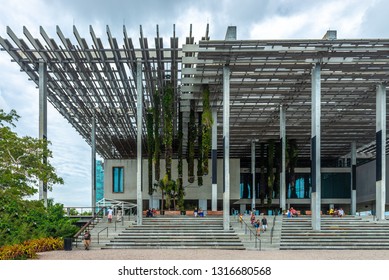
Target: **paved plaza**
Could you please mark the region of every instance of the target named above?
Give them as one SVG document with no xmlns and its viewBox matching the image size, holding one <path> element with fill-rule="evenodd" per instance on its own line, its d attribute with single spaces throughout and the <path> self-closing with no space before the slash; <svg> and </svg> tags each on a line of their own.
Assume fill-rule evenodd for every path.
<svg viewBox="0 0 389 280">
<path fill-rule="evenodd" d="M 80 249 L 74 249 L 71 251 L 54 251 L 39 253 L 39 260 L 194 260 L 192 259 L 201 260 L 389 260 L 389 250 L 297 250 L 283 251 L 277 250 L 267 251 L 235 250 L 196 250 L 182 249 L 178 250 L 160 249 L 152 249 L 142 250 L 136 249 L 116 250 L 108 250 L 94 249 L 87 251 Z"/>
</svg>

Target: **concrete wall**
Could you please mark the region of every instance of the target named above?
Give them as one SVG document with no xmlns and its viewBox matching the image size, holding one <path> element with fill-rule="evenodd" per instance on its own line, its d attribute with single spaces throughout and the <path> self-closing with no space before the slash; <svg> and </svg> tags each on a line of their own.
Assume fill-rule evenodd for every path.
<svg viewBox="0 0 389 280">
<path fill-rule="evenodd" d="M 136 175 L 137 163 L 136 159 L 124 160 L 114 160 L 106 159 L 104 162 L 104 192 L 105 198 L 121 200 L 136 200 Z M 211 199 L 212 185 L 211 175 L 212 173 L 212 167 L 211 160 L 209 160 L 209 173 L 207 176 L 203 176 L 203 186 L 198 186 L 197 177 L 195 175 L 195 182 L 191 184 L 188 181 L 187 163 L 185 159 L 183 162 L 183 183 L 185 190 L 185 200 Z M 231 199 L 240 199 L 240 159 L 230 159 L 230 195 Z M 124 167 L 124 193 L 113 193 L 112 188 L 112 167 Z M 218 195 L 218 199 L 223 199 L 223 160 L 218 158 Z M 143 200 L 149 199 L 148 190 L 148 175 L 147 160 L 143 160 L 143 175 L 142 179 L 143 185 Z M 177 171 L 178 159 L 173 159 L 172 164 L 172 179 L 177 179 L 178 176 Z M 165 161 L 161 159 L 161 179 L 165 173 Z M 152 196 L 159 199 L 161 195 L 159 191 Z M 197 174 L 197 161 L 195 161 L 195 167 L 194 174 Z"/>
<path fill-rule="evenodd" d="M 357 167 L 356 191 L 357 197 L 357 203 L 363 203 L 370 204 L 375 201 L 376 197 L 376 161 L 374 160 L 362 165 Z M 389 178 L 389 166 L 387 163 L 386 168 L 386 204 L 389 204 L 389 191 L 388 186 L 389 186 L 388 182 Z M 388 163 L 389 158 L 387 155 L 386 160 Z"/>
</svg>

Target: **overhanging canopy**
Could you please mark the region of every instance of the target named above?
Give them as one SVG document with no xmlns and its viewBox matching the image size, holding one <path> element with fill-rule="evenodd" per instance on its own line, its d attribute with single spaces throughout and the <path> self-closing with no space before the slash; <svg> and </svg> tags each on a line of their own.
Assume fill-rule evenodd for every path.
<svg viewBox="0 0 389 280">
<path fill-rule="evenodd" d="M 189 100 L 196 99 L 196 111 L 202 112 L 201 86 L 207 84 L 211 90 L 211 105 L 218 108 L 218 122 L 222 124 L 222 69 L 227 63 L 231 70 L 230 157 L 250 157 L 250 142 L 256 138 L 260 142 L 279 139 L 279 108 L 282 104 L 286 109 L 286 134 L 289 139 L 297 139 L 300 157 L 310 158 L 311 118 L 311 70 L 314 63 L 321 62 L 321 152 L 323 158 L 337 158 L 347 156 L 352 141 L 356 141 L 359 156 L 375 157 L 375 138 L 376 86 L 381 83 L 387 84 L 389 73 L 389 39 L 326 40 L 209 40 L 208 34 L 200 41 L 195 43 L 190 31 L 185 45 L 180 46 L 174 31 L 169 43 L 165 45 L 157 30 L 152 48 L 140 29 L 139 46 L 137 48 L 123 26 L 123 38 L 120 42 L 112 36 L 108 25 L 106 42 L 96 36 L 94 30 L 90 26 L 91 46 L 73 26 L 74 39 L 67 38 L 58 26 L 56 30 L 58 40 L 52 38 L 40 27 L 41 40 L 33 37 L 27 28 L 23 29 L 23 38 L 18 37 L 8 26 L 7 33 L 11 40 L 0 37 L 0 43 L 31 80 L 39 85 L 38 65 L 42 62 L 47 63 L 48 75 L 48 99 L 61 114 L 70 122 L 86 141 L 90 144 L 91 119 L 94 114 L 97 120 L 96 139 L 97 152 L 104 158 L 136 158 L 136 62 L 141 59 L 143 68 L 144 110 L 151 107 L 153 95 L 156 90 L 161 90 L 167 80 L 173 83 L 178 104 L 188 122 Z M 218 128 L 218 149 L 222 150 L 222 129 Z M 143 121 L 143 151 L 147 152 L 146 147 L 145 121 Z"/>
</svg>

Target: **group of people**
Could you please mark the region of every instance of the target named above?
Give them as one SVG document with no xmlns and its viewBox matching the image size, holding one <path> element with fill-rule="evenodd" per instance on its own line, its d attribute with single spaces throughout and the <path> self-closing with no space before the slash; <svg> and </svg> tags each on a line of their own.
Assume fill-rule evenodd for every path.
<svg viewBox="0 0 389 280">
<path fill-rule="evenodd" d="M 254 212 L 252 212 L 251 215 L 250 219 L 251 225 L 255 227 L 257 236 L 260 236 L 261 230 L 264 232 L 267 230 L 267 221 L 266 216 L 263 215 L 261 220 L 256 218 Z M 239 219 L 239 220 L 242 224 L 243 220 L 243 216 L 244 215 L 240 214 Z"/>
<path fill-rule="evenodd" d="M 330 209 L 328 212 L 328 214 L 336 217 L 343 217 L 344 215 L 344 210 L 341 208 L 337 209 L 331 208 Z"/>
<path fill-rule="evenodd" d="M 198 217 L 204 217 L 204 213 L 200 208 L 199 211 L 196 207 L 194 210 L 194 216 L 196 217 L 200 216 Z"/>
<path fill-rule="evenodd" d="M 287 210 L 286 215 L 288 217 L 297 217 L 298 215 L 298 214 L 297 210 L 292 207 L 289 207 L 291 208 Z"/>
</svg>

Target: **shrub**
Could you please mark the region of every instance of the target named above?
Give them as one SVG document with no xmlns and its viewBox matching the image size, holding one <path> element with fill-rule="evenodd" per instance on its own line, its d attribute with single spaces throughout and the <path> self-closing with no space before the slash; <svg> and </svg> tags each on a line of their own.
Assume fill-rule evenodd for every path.
<svg viewBox="0 0 389 280">
<path fill-rule="evenodd" d="M 36 258 L 38 252 L 50 251 L 55 250 L 63 250 L 64 246 L 63 238 L 55 238 L 49 237 L 45 238 L 37 239 L 26 241 L 21 244 L 17 244 L 4 246 L 0 248 L 0 260 L 20 260 Z"/>
</svg>

